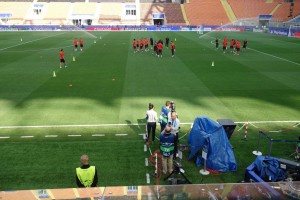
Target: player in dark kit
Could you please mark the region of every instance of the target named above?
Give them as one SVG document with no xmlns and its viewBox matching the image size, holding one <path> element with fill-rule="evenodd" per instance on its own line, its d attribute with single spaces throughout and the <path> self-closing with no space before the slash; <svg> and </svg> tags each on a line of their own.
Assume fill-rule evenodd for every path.
<svg viewBox="0 0 300 200">
<path fill-rule="evenodd" d="M 247 48 L 247 43 L 248 43 L 246 39 L 243 41 L 243 49 L 246 50 Z"/>
<path fill-rule="evenodd" d="M 165 41 L 165 45 L 168 49 L 169 45 L 169 37 L 167 35 Z"/>
<path fill-rule="evenodd" d="M 218 49 L 219 45 L 219 41 L 217 37 L 215 40 L 216 49 Z"/>
<path fill-rule="evenodd" d="M 155 40 L 154 45 L 154 50 L 152 54 L 156 55 L 154 56 L 158 56 L 157 42 Z"/>
<path fill-rule="evenodd" d="M 163 40 L 161 39 L 156 43 L 161 43 L 163 46 Z"/>
<path fill-rule="evenodd" d="M 171 50 L 172 56 L 170 57 L 174 57 L 175 47 L 175 43 L 174 45 L 173 41 L 171 41 Z"/>
<path fill-rule="evenodd" d="M 150 36 L 150 41 L 151 49 L 153 49 L 153 44 L 154 46 L 153 40 L 152 36 L 151 38 Z"/>
</svg>

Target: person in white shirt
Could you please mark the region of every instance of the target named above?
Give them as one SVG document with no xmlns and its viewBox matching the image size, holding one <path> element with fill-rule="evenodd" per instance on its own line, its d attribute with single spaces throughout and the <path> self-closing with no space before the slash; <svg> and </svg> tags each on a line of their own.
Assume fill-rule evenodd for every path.
<svg viewBox="0 0 300 200">
<path fill-rule="evenodd" d="M 149 103 L 149 109 L 146 113 L 147 127 L 147 143 L 149 140 L 149 138 L 152 131 L 152 143 L 154 143 L 155 139 L 156 126 L 157 118 L 157 114 L 155 110 L 154 112 L 154 105 L 151 103 Z"/>
<path fill-rule="evenodd" d="M 169 123 L 172 129 L 172 134 L 176 135 L 175 136 L 174 147 L 174 154 L 173 159 L 176 159 L 178 151 L 178 135 L 180 127 L 180 121 L 177 116 L 177 113 L 176 112 L 172 112 L 171 115 L 171 120 L 169 120 Z"/>
</svg>

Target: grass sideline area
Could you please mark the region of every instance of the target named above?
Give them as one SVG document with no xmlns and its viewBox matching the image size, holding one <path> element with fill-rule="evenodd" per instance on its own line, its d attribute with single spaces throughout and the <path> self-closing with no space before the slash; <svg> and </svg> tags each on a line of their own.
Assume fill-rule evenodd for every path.
<svg viewBox="0 0 300 200">
<path fill-rule="evenodd" d="M 213 119 L 229 118 L 235 121 L 296 121 L 300 119 L 300 74 L 300 39 L 246 32 L 213 32 L 200 35 L 194 32 L 23 32 L 0 32 L 1 41 L 0 48 L 0 118 L 0 137 L 10 137 L 0 139 L 0 159 L 1 163 L 0 178 L 0 190 L 30 189 L 37 188 L 60 188 L 75 187 L 75 167 L 79 166 L 79 158 L 81 154 L 88 153 L 92 164 L 98 166 L 100 186 L 117 185 L 146 185 L 146 172 L 153 173 L 153 167 L 145 167 L 145 158 L 149 156 L 149 151 L 145 152 L 141 134 L 145 132 L 145 125 L 132 125 L 143 123 L 148 103 L 152 101 L 158 113 L 166 100 L 172 100 L 176 102 L 180 122 L 193 122 L 195 117 L 204 115 Z M 184 167 L 189 178 L 194 183 L 210 183 L 237 182 L 243 180 L 245 169 L 256 157 L 251 154 L 257 144 L 258 129 L 269 131 L 289 129 L 281 132 L 268 132 L 272 137 L 280 139 L 297 139 L 299 135 L 299 126 L 293 127 L 296 123 L 275 123 L 269 124 L 249 125 L 248 141 L 241 141 L 245 129 L 238 130 L 243 125 L 238 126 L 231 140 L 238 165 L 238 171 L 234 173 L 227 173 L 206 177 L 199 176 L 199 169 L 191 162 L 184 160 Z M 162 60 L 154 56 L 150 52 L 133 53 L 131 44 L 134 38 L 151 37 L 155 39 L 163 39 L 167 36 L 176 43 L 175 58 L 171 58 L 171 51 L 165 47 Z M 236 56 L 229 52 L 225 54 L 214 48 L 214 37 L 242 40 L 247 38 L 249 49 Z M 295 144 L 289 143 L 283 145 L 277 144 L 273 146 L 272 156 L 288 158 L 295 148 Z M 59 70 L 59 51 L 62 47 L 65 52 L 68 68 Z M 73 48 L 74 37 L 84 39 L 84 50 L 75 52 Z M 186 144 L 190 125 L 183 125 L 180 133 L 183 137 L 180 142 Z M 21 126 L 41 126 L 43 125 L 74 125 L 69 127 L 26 128 Z M 264 156 L 268 151 L 268 143 L 262 142 Z M 111 126 L 78 126 L 76 125 L 115 124 Z M 106 134 L 95 138 L 92 134 Z M 45 135 L 58 135 L 47 139 Z M 21 136 L 35 136 L 32 138 L 21 138 Z M 151 149 L 158 149 L 157 142 Z M 160 184 L 169 184 L 161 179 Z M 114 134 L 129 134 L 125 136 L 118 136 Z M 54 70 L 57 77 L 51 77 Z M 118 126 L 117 124 L 126 124 L 129 126 Z M 185 159 L 189 152 L 184 152 Z M 76 62 L 71 61 L 74 55 Z M 152 177 L 151 184 L 155 183 Z M 213 61 L 215 66 L 210 66 Z"/>
</svg>

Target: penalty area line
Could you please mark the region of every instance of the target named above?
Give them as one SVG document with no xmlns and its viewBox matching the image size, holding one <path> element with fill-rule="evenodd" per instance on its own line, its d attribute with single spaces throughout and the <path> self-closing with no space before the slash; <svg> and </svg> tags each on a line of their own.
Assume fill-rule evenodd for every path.
<svg viewBox="0 0 300 200">
<path fill-rule="evenodd" d="M 300 63 L 295 62 L 287 59 L 276 56 L 271 54 L 260 51 L 252 48 L 246 48 L 252 50 L 259 53 L 270 56 L 271 57 L 279 59 L 293 64 L 300 66 Z"/>
</svg>

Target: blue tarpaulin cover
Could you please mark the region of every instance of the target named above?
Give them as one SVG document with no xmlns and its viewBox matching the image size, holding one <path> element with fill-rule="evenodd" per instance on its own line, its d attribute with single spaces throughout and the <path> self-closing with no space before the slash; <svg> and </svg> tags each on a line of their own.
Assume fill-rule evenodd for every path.
<svg viewBox="0 0 300 200">
<path fill-rule="evenodd" d="M 189 159 L 193 159 L 194 157 L 198 155 L 199 150 L 206 146 L 207 146 L 207 159 L 206 164 L 207 168 L 218 171 L 224 172 L 233 171 L 237 171 L 237 165 L 233 151 L 228 139 L 225 131 L 222 125 L 204 116 L 200 116 L 195 119 L 194 123 L 189 136 L 188 141 L 190 145 L 190 154 Z M 201 161 L 198 159 L 196 164 L 199 166 L 201 165 Z"/>
<path fill-rule="evenodd" d="M 254 163 L 256 170 L 256 174 L 260 176 L 261 178 L 274 182 L 280 181 L 285 179 L 286 177 L 286 172 L 278 166 L 280 165 L 278 160 L 275 158 L 266 156 L 257 156 L 256 161 L 255 159 Z"/>
</svg>

